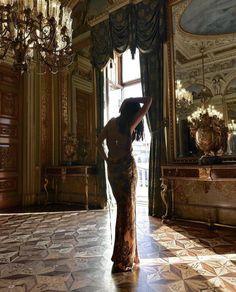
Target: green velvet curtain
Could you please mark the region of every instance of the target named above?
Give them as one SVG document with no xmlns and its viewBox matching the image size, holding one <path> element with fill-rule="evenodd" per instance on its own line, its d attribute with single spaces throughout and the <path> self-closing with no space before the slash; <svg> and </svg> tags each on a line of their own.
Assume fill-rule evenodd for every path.
<svg viewBox="0 0 236 292">
<path fill-rule="evenodd" d="M 97 69 L 101 69 L 104 68 L 110 58 L 113 58 L 113 53 L 111 36 L 110 31 L 109 20 L 107 20 L 101 23 L 100 23 L 93 27 L 91 34 L 93 44 L 92 51 L 92 62 L 93 66 Z"/>
<path fill-rule="evenodd" d="M 157 50 L 148 54 L 140 54 L 141 75 L 143 94 L 145 96 L 152 96 L 153 100 L 152 105 L 149 111 L 147 120 L 151 134 L 151 140 L 149 164 L 149 215 L 156 216 L 160 217 L 163 213 L 163 204 L 161 198 L 160 192 L 161 188 L 160 180 L 161 174 L 161 165 L 166 162 L 166 155 L 164 131 L 163 112 L 163 57 L 162 59 L 163 51 L 163 47 L 161 44 Z"/>
<path fill-rule="evenodd" d="M 160 181 L 161 175 L 161 165 L 166 163 L 166 155 L 164 131 L 163 111 L 164 107 L 163 100 L 164 100 L 163 91 L 163 46 L 166 36 L 166 32 L 164 22 L 166 9 L 163 1 L 151 1 L 149 6 L 145 1 L 138 4 L 137 25 L 137 45 L 140 49 L 140 57 L 141 79 L 142 88 L 144 96 L 152 96 L 153 102 L 148 114 L 148 124 L 151 134 L 151 140 L 149 166 L 149 215 L 160 217 L 163 213 L 163 204 L 161 198 L 161 185 Z"/>
<path fill-rule="evenodd" d="M 97 133 L 101 133 L 100 132 L 104 125 L 104 76 L 103 72 L 100 71 L 102 70 L 95 69 L 96 82 L 97 102 Z M 101 206 L 102 207 L 106 206 L 107 202 L 106 186 L 105 169 L 105 164 L 103 159 L 102 159 L 99 154 L 97 160 L 98 171 L 99 189 L 100 202 Z"/>
<path fill-rule="evenodd" d="M 140 52 L 141 75 L 143 94 L 152 96 L 154 100 L 150 112 L 148 122 L 152 135 L 150 165 L 149 188 L 149 214 L 158 216 L 162 214 L 162 204 L 160 200 L 160 166 L 162 158 L 165 157 L 165 152 L 161 152 L 164 148 L 164 140 L 162 123 L 163 119 L 163 94 L 162 90 L 163 76 L 163 66 L 162 45 L 165 40 L 165 0 L 145 0 L 135 5 L 131 4 L 127 5 L 109 15 L 109 19 L 93 27 L 92 32 L 92 64 L 97 70 L 101 70 L 113 56 L 113 50 L 122 53 L 129 47 L 133 58 L 137 47 Z M 102 90 L 100 89 L 99 99 L 104 99 Z"/>
<path fill-rule="evenodd" d="M 119 53 L 125 52 L 128 47 L 131 49 L 132 55 L 134 55 L 136 47 L 134 43 L 135 39 L 134 34 L 135 36 L 134 22 L 135 18 L 133 15 L 134 5 L 127 5 L 114 12 L 110 14 L 109 18 L 103 22 L 93 27 L 91 32 L 93 45 L 92 48 L 92 63 L 94 67 L 101 70 L 106 65 L 110 58 L 113 58 L 113 50 Z"/>
</svg>

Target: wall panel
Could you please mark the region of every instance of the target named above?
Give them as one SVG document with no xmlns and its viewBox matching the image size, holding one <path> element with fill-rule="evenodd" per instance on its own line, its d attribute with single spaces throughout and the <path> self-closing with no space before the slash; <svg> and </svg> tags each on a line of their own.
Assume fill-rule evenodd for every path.
<svg viewBox="0 0 236 292">
<path fill-rule="evenodd" d="M 20 105 L 19 80 L 15 72 L 10 69 L 9 67 L 1 66 L 0 71 L 0 209 L 12 207 L 19 205 L 21 202 L 21 196 L 19 188 L 20 172 L 20 120 L 19 111 Z"/>
</svg>

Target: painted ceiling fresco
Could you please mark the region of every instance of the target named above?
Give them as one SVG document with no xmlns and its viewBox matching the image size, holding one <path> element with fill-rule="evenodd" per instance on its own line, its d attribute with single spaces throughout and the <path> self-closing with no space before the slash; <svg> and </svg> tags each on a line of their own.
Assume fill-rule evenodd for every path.
<svg viewBox="0 0 236 292">
<path fill-rule="evenodd" d="M 192 1 L 183 14 L 181 18 L 180 24 L 183 30 L 190 33 L 194 34 L 207 35 L 212 35 L 230 33 L 236 33 L 236 0 L 192 0 Z"/>
</svg>

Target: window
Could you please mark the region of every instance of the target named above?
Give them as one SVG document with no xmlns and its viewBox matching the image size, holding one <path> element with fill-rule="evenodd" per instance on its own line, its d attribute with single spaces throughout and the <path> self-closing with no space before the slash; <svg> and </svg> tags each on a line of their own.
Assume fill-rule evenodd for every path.
<svg viewBox="0 0 236 292">
<path fill-rule="evenodd" d="M 135 55 L 135 59 L 132 59 L 130 50 L 128 50 L 121 56 L 115 56 L 114 60 L 109 63 L 106 70 L 106 74 L 107 78 L 106 87 L 107 92 L 105 106 L 105 123 L 111 118 L 119 115 L 119 110 L 120 106 L 124 99 L 131 97 L 138 97 L 142 96 L 142 91 L 140 73 L 139 55 L 138 50 Z M 138 174 L 137 195 L 137 204 L 139 201 L 139 197 L 143 204 L 144 198 L 146 203 L 148 202 L 148 179 L 149 157 L 150 139 L 150 135 L 146 121 L 145 121 L 144 125 L 145 131 L 144 141 L 135 141 L 133 144 L 133 154 L 135 158 L 137 166 Z"/>
<path fill-rule="evenodd" d="M 122 83 L 124 84 L 128 82 L 134 81 L 138 80 L 136 81 L 140 82 L 140 72 L 139 57 L 139 53 L 137 49 L 135 56 L 135 59 L 132 59 L 130 50 L 127 50 L 122 56 Z"/>
</svg>

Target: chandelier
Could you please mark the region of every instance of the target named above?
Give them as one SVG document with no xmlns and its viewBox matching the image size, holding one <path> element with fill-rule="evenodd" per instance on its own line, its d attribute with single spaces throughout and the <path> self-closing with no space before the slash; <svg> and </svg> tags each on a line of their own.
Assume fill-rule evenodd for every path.
<svg viewBox="0 0 236 292">
<path fill-rule="evenodd" d="M 214 117 L 214 118 L 219 120 L 223 119 L 223 114 L 216 110 L 213 105 L 209 105 L 207 108 L 203 106 L 202 107 L 198 107 L 189 117 L 188 115 L 188 121 L 193 124 L 195 124 L 199 123 L 204 115 L 206 115 L 212 118 Z"/>
<path fill-rule="evenodd" d="M 175 92 L 176 100 L 176 108 L 178 117 L 182 116 L 183 117 L 185 118 L 193 109 L 193 97 L 192 93 L 183 88 L 180 80 L 177 80 L 176 83 L 176 88 Z"/>
<path fill-rule="evenodd" d="M 210 117 L 214 117 L 220 120 L 223 120 L 223 114 L 215 110 L 214 106 L 209 104 L 210 98 L 208 94 L 206 89 L 205 82 L 204 56 L 205 48 L 203 42 L 202 45 L 200 49 L 202 64 L 202 82 L 203 86 L 202 90 L 198 93 L 198 97 L 200 98 L 202 106 L 197 108 L 189 117 L 188 115 L 188 121 L 191 123 L 196 123 L 197 120 L 200 121 L 202 117 L 202 116 L 206 115 Z"/>
<path fill-rule="evenodd" d="M 35 60 L 47 65 L 52 73 L 56 73 L 62 68 L 67 66 L 72 62 L 73 56 L 71 45 L 72 45 L 72 26 L 71 9 L 67 7 L 62 7 L 60 1 L 56 0 L 0 0 L 0 59 L 4 59 L 7 54 L 13 56 L 14 61 L 13 66 L 22 73 L 28 70 L 31 60 Z"/>
<path fill-rule="evenodd" d="M 180 104 L 178 105 L 184 104 L 189 105 L 193 103 L 193 98 L 192 93 L 188 91 L 184 88 L 183 88 L 180 80 L 177 80 L 176 93 L 176 97 L 177 105 Z"/>
<path fill-rule="evenodd" d="M 223 118 L 223 114 L 216 110 L 213 105 L 209 105 L 210 98 L 207 94 L 205 85 L 204 66 L 204 45 L 200 49 L 202 60 L 203 90 L 198 94 L 201 99 L 202 106 L 197 108 L 189 117 L 188 115 L 188 121 L 190 125 L 190 131 L 191 135 L 195 138 L 197 146 L 205 153 L 199 160 L 199 164 L 214 164 L 221 163 L 222 160 L 220 156 L 225 152 L 227 145 L 228 127 L 225 126 L 225 122 Z"/>
</svg>

